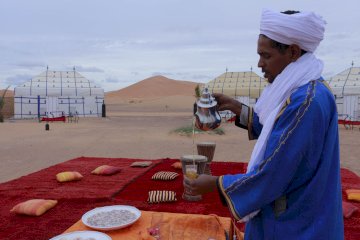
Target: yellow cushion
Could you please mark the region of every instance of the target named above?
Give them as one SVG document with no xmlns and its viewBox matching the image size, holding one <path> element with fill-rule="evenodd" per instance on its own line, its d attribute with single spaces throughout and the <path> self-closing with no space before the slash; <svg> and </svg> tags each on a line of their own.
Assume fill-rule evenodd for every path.
<svg viewBox="0 0 360 240">
<path fill-rule="evenodd" d="M 47 211 L 52 208 L 56 205 L 58 201 L 56 200 L 35 199 L 34 199 L 32 199 L 27 201 L 19 203 L 10 210 L 11 212 L 15 212 L 17 214 L 21 214 L 33 216 L 39 216 L 43 214 Z"/>
<path fill-rule="evenodd" d="M 121 171 L 121 168 L 113 166 L 105 165 L 101 165 L 103 166 L 100 166 L 95 169 L 91 172 L 92 174 L 101 175 L 112 175 L 117 173 Z"/>
<path fill-rule="evenodd" d="M 83 177 L 79 172 L 73 171 L 67 171 L 65 172 L 61 172 L 56 175 L 56 177 L 57 181 L 62 182 L 73 181 L 82 179 Z"/>
<path fill-rule="evenodd" d="M 352 200 L 360 202 L 360 189 L 349 189 L 345 190 L 347 195 L 347 199 L 350 200 Z"/>
</svg>

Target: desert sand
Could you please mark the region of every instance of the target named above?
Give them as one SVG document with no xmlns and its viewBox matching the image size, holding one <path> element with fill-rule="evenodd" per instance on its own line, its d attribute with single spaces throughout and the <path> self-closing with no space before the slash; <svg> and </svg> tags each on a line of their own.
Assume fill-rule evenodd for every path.
<svg viewBox="0 0 360 240">
<path fill-rule="evenodd" d="M 115 92 L 106 95 L 107 113 L 107 118 L 80 118 L 78 123 L 58 122 L 50 123 L 50 130 L 46 131 L 44 122 L 39 123 L 36 119 L 30 120 L 13 120 L 9 119 L 0 124 L 0 131 L 2 136 L 0 140 L 0 182 L 5 182 L 42 169 L 80 156 L 149 159 L 172 158 L 179 158 L 183 155 L 196 153 L 196 147 L 193 143 L 205 141 L 211 141 L 216 143 L 214 161 L 237 161 L 248 162 L 255 141 L 248 141 L 247 132 L 236 127 L 231 123 L 223 122 L 221 127 L 225 132 L 224 136 L 207 133 L 196 134 L 194 138 L 177 134 L 173 132 L 177 128 L 191 125 L 193 120 L 192 115 L 192 110 L 195 99 L 193 95 L 196 83 L 191 84 L 184 82 L 183 89 L 176 84 L 178 90 L 174 93 L 168 94 L 177 82 L 164 82 L 162 84 L 162 92 L 168 93 L 148 96 L 144 93 L 150 89 L 139 84 L 135 88 L 125 89 L 128 95 Z M 360 154 L 360 132 L 358 128 L 351 130 L 346 130 L 343 126 L 339 126 L 341 161 L 341 166 L 360 174 L 360 162 L 358 158 Z"/>
</svg>

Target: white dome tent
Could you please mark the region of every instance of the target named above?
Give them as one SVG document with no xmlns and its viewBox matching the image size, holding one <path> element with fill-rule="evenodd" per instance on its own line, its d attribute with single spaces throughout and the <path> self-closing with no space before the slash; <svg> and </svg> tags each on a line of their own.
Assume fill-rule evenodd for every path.
<svg viewBox="0 0 360 240">
<path fill-rule="evenodd" d="M 104 90 L 78 73 L 74 67 L 73 71 L 51 71 L 47 70 L 39 75 L 34 77 L 29 81 L 14 88 L 14 118 L 18 119 L 31 118 L 49 117 L 70 116 L 77 115 L 80 117 L 102 117 L 102 106 L 104 102 Z"/>
<path fill-rule="evenodd" d="M 254 105 L 259 97 L 265 86 L 269 85 L 268 84 L 267 80 L 259 76 L 255 73 L 251 71 L 244 72 L 226 72 L 222 74 L 216 78 L 205 84 L 209 91 L 213 93 L 222 93 L 238 100 L 245 104 L 252 106 Z"/>
<path fill-rule="evenodd" d="M 251 70 L 252 71 L 238 72 L 229 72 L 227 71 L 204 85 L 211 93 L 221 93 L 231 97 L 245 104 L 250 106 L 254 106 L 261 93 L 268 84 L 267 80 L 259 76 L 255 73 Z M 222 117 L 228 120 L 232 120 L 234 116 L 231 111 L 221 111 L 220 114 Z"/>
<path fill-rule="evenodd" d="M 332 90 L 336 100 L 339 117 L 341 119 L 356 120 L 360 120 L 359 94 L 360 96 L 360 67 L 352 67 L 347 69 L 336 75 L 327 80 Z"/>
</svg>

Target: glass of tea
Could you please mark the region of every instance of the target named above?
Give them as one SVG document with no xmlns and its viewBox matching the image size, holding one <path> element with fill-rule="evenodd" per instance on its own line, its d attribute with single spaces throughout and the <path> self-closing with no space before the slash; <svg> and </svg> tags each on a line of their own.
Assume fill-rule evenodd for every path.
<svg viewBox="0 0 360 240">
<path fill-rule="evenodd" d="M 185 155 L 181 157 L 183 175 L 190 179 L 196 179 L 199 175 L 204 173 L 204 170 L 207 162 L 207 158 L 205 156 L 199 155 Z M 201 195 L 195 195 L 191 193 L 191 191 L 184 186 L 183 200 L 184 199 L 190 201 L 199 201 L 203 198 L 202 197 Z"/>
</svg>

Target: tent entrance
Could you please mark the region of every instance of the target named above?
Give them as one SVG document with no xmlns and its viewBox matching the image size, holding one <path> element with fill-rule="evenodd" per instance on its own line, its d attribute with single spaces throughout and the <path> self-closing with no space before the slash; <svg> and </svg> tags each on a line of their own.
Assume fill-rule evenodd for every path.
<svg viewBox="0 0 360 240">
<path fill-rule="evenodd" d="M 46 112 L 48 117 L 58 117 L 62 116 L 62 111 L 59 111 L 58 97 L 47 97 L 46 100 Z"/>
</svg>

